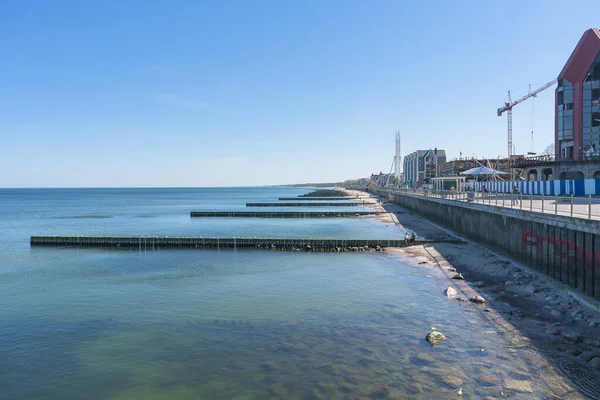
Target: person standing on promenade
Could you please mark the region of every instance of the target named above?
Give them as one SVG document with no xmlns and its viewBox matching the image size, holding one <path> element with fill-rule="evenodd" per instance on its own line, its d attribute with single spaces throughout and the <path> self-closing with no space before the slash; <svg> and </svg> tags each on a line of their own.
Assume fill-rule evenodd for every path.
<svg viewBox="0 0 600 400">
<path fill-rule="evenodd" d="M 405 238 L 404 236 L 405 243 L 408 248 L 409 245 L 409 236 L 408 232 L 405 232 Z"/>
<path fill-rule="evenodd" d="M 513 185 L 513 191 L 512 189 L 513 196 L 511 204 L 518 204 L 518 195 L 520 194 L 519 190 L 516 185 Z"/>
</svg>

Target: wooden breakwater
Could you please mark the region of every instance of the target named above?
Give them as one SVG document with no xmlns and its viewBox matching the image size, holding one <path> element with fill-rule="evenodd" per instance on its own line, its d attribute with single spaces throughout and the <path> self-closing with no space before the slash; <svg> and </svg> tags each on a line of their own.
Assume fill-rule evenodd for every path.
<svg viewBox="0 0 600 400">
<path fill-rule="evenodd" d="M 319 190 L 316 190 L 312 192 L 298 196 L 301 197 L 347 197 L 351 198 L 353 196 L 346 192 L 339 190 L 332 190 L 323 189 Z"/>
<path fill-rule="evenodd" d="M 194 211 L 190 212 L 190 217 L 225 217 L 236 218 L 240 217 L 259 218 L 352 218 L 372 215 L 376 215 L 376 212 L 371 210 L 359 210 L 355 211 L 274 211 Z"/>
<path fill-rule="evenodd" d="M 355 200 L 358 198 L 356 197 L 302 197 L 298 196 L 300 197 L 282 197 L 277 200 L 284 201 L 307 201 L 320 200 L 325 201 L 346 200 Z"/>
<path fill-rule="evenodd" d="M 369 203 L 354 201 L 352 202 L 280 202 L 256 202 L 246 203 L 246 207 L 327 207 L 350 206 L 361 206 Z"/>
<path fill-rule="evenodd" d="M 156 237 L 80 236 L 30 236 L 30 246 L 73 247 L 109 247 L 146 249 L 175 248 L 198 249 L 251 249 L 301 251 L 324 251 L 339 252 L 376 251 L 391 247 L 407 247 L 406 241 L 402 240 L 325 239 L 275 238 L 216 238 L 194 237 Z M 442 241 L 415 241 L 410 245 L 417 245 L 438 242 Z M 448 243 L 462 243 L 459 241 L 443 241 Z"/>
</svg>

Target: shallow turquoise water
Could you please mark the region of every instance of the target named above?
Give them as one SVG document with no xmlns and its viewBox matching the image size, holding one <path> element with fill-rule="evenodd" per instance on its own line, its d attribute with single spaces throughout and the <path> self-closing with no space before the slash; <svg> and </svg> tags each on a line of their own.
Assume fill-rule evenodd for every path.
<svg viewBox="0 0 600 400">
<path fill-rule="evenodd" d="M 237 399 L 374 398 L 454 398 L 458 387 L 464 387 L 464 398 L 499 397 L 504 379 L 533 379 L 534 393 L 520 398 L 538 398 L 561 391 L 528 356 L 528 350 L 511 345 L 471 304 L 449 301 L 440 296 L 444 281 L 435 268 L 414 265 L 413 261 L 377 253 L 295 253 L 256 251 L 209 251 L 187 250 L 133 251 L 124 250 L 29 248 L 27 240 L 31 234 L 149 234 L 174 235 L 389 238 L 404 234 L 400 229 L 367 219 L 319 220 L 189 219 L 189 206 L 204 206 L 222 201 L 234 207 L 245 201 L 261 201 L 308 192 L 301 189 L 266 188 L 260 189 L 101 190 L 0 192 L 0 314 L 0 390 L 2 399 Z M 449 340 L 433 348 L 423 338 L 433 325 L 446 334 Z"/>
</svg>

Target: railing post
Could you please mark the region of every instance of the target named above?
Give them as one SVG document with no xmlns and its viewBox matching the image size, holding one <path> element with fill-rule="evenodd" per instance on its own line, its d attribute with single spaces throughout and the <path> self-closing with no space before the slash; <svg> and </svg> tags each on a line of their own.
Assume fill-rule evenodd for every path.
<svg viewBox="0 0 600 400">
<path fill-rule="evenodd" d="M 505 207 L 505 194 L 503 191 L 502 196 L 502 207 Z"/>
<path fill-rule="evenodd" d="M 532 204 L 533 198 L 533 194 L 530 194 L 530 211 L 532 211 Z"/>
<path fill-rule="evenodd" d="M 519 207 L 522 211 L 523 196 L 522 194 L 519 194 Z"/>
<path fill-rule="evenodd" d="M 590 194 L 588 197 L 588 219 L 591 219 L 592 213 L 592 197 Z"/>
<path fill-rule="evenodd" d="M 570 215 L 572 218 L 573 214 L 573 194 L 571 194 L 570 210 Z"/>
<path fill-rule="evenodd" d="M 542 192 L 541 197 L 541 212 L 544 213 L 544 195 Z"/>
<path fill-rule="evenodd" d="M 558 195 L 555 195 L 555 207 L 554 205 L 555 216 L 557 213 L 557 209 L 558 199 Z"/>
</svg>

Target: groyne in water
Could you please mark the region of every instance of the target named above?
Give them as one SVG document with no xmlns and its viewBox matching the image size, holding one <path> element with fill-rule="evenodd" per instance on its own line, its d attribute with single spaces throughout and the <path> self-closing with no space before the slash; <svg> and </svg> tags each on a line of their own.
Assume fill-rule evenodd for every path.
<svg viewBox="0 0 600 400">
<path fill-rule="evenodd" d="M 190 217 L 228 217 L 235 218 L 239 217 L 262 218 L 354 218 L 363 216 L 376 215 L 376 212 L 371 210 L 360 210 L 356 211 L 288 211 L 194 211 L 190 212 Z"/>
<path fill-rule="evenodd" d="M 331 190 L 323 189 L 321 190 L 316 190 L 307 194 L 299 195 L 299 197 L 347 197 L 349 198 L 354 197 L 346 192 L 339 190 Z"/>
<path fill-rule="evenodd" d="M 355 202 L 290 202 L 267 202 L 263 203 L 256 202 L 246 203 L 246 207 L 327 207 L 350 206 L 360 206 L 370 203 L 364 202 L 353 201 Z"/>
<path fill-rule="evenodd" d="M 30 246 L 75 247 L 115 247 L 149 249 L 166 248 L 211 249 L 248 249 L 321 251 L 339 252 L 376 251 L 389 247 L 407 247 L 405 240 L 374 240 L 352 239 L 326 239 L 274 238 L 216 238 L 194 237 L 147 237 L 139 236 L 135 237 L 95 236 L 30 236 Z M 409 245 L 419 245 L 441 241 L 415 241 Z M 444 243 L 462 243 L 457 240 L 451 240 Z"/>
<path fill-rule="evenodd" d="M 300 197 L 282 197 L 277 200 L 282 201 L 306 201 L 321 200 L 325 201 L 342 200 L 354 200 L 358 198 L 359 197 L 318 197 L 314 196 L 306 197 L 302 197 L 298 196 Z"/>
</svg>

